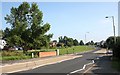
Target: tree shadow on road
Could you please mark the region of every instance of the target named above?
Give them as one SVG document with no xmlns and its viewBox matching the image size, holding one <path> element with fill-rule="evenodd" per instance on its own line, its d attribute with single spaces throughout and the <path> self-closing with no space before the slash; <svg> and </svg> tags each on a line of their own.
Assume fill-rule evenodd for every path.
<svg viewBox="0 0 120 75">
<path fill-rule="evenodd" d="M 107 75 L 105 74 L 111 75 L 120 75 L 120 74 L 118 74 L 118 72 L 114 69 L 112 67 L 112 62 L 111 57 L 113 56 L 103 56 L 99 58 L 100 59 L 95 60 L 95 64 L 91 70 L 92 73 L 96 75 Z"/>
</svg>

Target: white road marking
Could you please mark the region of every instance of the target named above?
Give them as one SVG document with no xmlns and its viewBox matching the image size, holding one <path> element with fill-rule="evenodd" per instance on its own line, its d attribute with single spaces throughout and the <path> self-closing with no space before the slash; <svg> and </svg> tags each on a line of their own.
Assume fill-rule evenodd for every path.
<svg viewBox="0 0 120 75">
<path fill-rule="evenodd" d="M 85 64 L 82 69 L 80 69 L 73 71 L 68 74 L 67 75 L 75 73 L 81 71 L 85 69 L 87 65 L 94 64 L 95 63 L 93 59 L 92 62 L 92 63 Z"/>
</svg>

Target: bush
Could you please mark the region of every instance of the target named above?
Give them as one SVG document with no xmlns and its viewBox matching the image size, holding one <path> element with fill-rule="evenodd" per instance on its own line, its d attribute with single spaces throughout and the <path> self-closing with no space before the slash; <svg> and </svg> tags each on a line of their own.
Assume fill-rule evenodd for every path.
<svg viewBox="0 0 120 75">
<path fill-rule="evenodd" d="M 116 39 L 116 43 L 113 48 L 113 56 L 118 58 L 120 61 L 120 37 L 117 37 Z"/>
<path fill-rule="evenodd" d="M 116 37 L 116 43 L 114 43 L 114 37 L 109 37 L 106 41 L 106 42 L 108 49 L 112 49 L 113 51 L 113 57 L 118 58 L 120 61 L 120 54 L 119 56 L 120 52 L 120 36 Z"/>
<path fill-rule="evenodd" d="M 12 51 L 2 51 L 1 54 L 3 56 L 23 56 L 24 54 L 22 52 Z"/>
<path fill-rule="evenodd" d="M 15 60 L 28 59 L 32 57 L 28 56 L 5 56 L 1 58 L 3 59 L 1 60 Z"/>
</svg>

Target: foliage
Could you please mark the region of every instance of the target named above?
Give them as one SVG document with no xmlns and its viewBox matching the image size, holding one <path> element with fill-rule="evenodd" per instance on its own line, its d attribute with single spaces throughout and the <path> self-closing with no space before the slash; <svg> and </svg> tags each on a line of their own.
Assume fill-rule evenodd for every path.
<svg viewBox="0 0 120 75">
<path fill-rule="evenodd" d="M 77 40 L 75 40 L 77 39 L 73 40 L 73 44 L 74 46 L 78 46 L 79 44 Z"/>
<path fill-rule="evenodd" d="M 2 38 L 3 34 L 3 30 L 0 30 L 0 40 Z"/>
<path fill-rule="evenodd" d="M 59 43 L 58 42 L 57 47 L 64 47 L 64 43 Z"/>
<path fill-rule="evenodd" d="M 70 47 L 74 45 L 73 40 L 72 38 L 68 38 L 66 43 L 68 47 L 69 46 Z"/>
<path fill-rule="evenodd" d="M 88 42 L 87 41 L 86 45 L 90 45 L 92 43 Z"/>
<path fill-rule="evenodd" d="M 112 50 L 113 50 L 113 56 L 118 58 L 120 61 L 120 37 L 116 37 L 116 42 Z"/>
<path fill-rule="evenodd" d="M 57 43 L 57 40 L 54 40 L 52 41 Z"/>
<path fill-rule="evenodd" d="M 67 47 L 76 46 L 80 44 L 78 42 L 76 38 L 75 40 L 72 38 L 70 38 L 66 36 L 62 37 L 61 35 L 59 38 L 59 43 L 63 43 L 65 47 L 66 45 L 66 47 L 69 46 Z"/>
<path fill-rule="evenodd" d="M 19 60 L 26 59 L 30 59 L 32 57 L 28 56 L 6 56 L 2 57 L 2 59 L 0 59 L 1 60 Z"/>
<path fill-rule="evenodd" d="M 112 49 L 114 46 L 114 37 L 112 36 L 108 38 L 107 38 L 106 42 L 108 49 Z"/>
<path fill-rule="evenodd" d="M 113 57 L 115 57 L 119 59 L 120 59 L 120 54 L 119 56 L 120 52 L 120 36 L 119 36 L 117 37 L 116 38 L 116 44 L 114 41 L 114 37 L 109 37 L 106 41 L 106 42 L 108 49 L 112 49 L 113 51 Z"/>
<path fill-rule="evenodd" d="M 3 56 L 23 56 L 24 54 L 22 52 L 14 51 L 2 51 L 1 54 Z"/>
<path fill-rule="evenodd" d="M 2 59 L 0 59 L 1 60 L 16 60 L 29 59 L 31 58 L 32 53 L 34 53 L 36 59 L 38 57 L 38 53 L 41 52 L 55 51 L 57 49 L 42 49 L 40 50 L 29 50 L 26 55 L 21 52 L 23 51 L 2 51 L 0 52 L 2 56 Z M 80 52 L 84 52 L 87 51 L 92 50 L 94 49 L 88 46 L 71 46 L 73 47 L 61 48 L 59 49 L 60 53 L 60 55 L 68 54 Z"/>
<path fill-rule="evenodd" d="M 4 31 L 4 39 L 6 39 L 6 40 L 10 47 L 11 46 L 21 46 L 25 49 L 31 48 L 38 49 L 39 49 L 44 46 L 48 48 L 49 46 L 49 42 L 51 37 L 52 39 L 53 34 L 47 34 L 49 35 L 44 34 L 50 29 L 50 24 L 48 23 L 43 24 L 43 20 L 42 19 L 43 15 L 42 11 L 40 11 L 37 4 L 35 3 L 30 4 L 32 5 L 28 4 L 30 3 L 24 2 L 22 4 L 17 7 L 19 8 L 13 7 L 11 9 L 11 13 L 5 17 L 6 23 L 9 23 L 11 26 L 11 28 L 6 28 Z"/>
<path fill-rule="evenodd" d="M 81 40 L 79 44 L 80 45 L 84 45 L 83 41 Z"/>
<path fill-rule="evenodd" d="M 90 41 L 85 44 L 88 45 L 94 45 L 95 43 L 94 44 L 93 40 Z"/>
<path fill-rule="evenodd" d="M 92 41 L 91 40 L 90 45 L 94 45 L 94 42 Z"/>
</svg>

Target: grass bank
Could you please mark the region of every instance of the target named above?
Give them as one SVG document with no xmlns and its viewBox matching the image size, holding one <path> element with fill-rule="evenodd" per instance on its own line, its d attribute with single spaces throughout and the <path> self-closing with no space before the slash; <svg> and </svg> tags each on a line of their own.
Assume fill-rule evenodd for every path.
<svg viewBox="0 0 120 75">
<path fill-rule="evenodd" d="M 32 57 L 31 58 L 31 53 L 34 53 L 35 54 L 35 58 L 39 57 L 37 55 L 38 52 L 42 52 L 46 51 L 44 52 L 49 51 L 54 51 L 57 49 L 43 49 L 41 50 L 32 50 L 28 51 L 27 55 L 23 54 L 23 51 L 18 51 L 20 50 L 16 51 L 1 51 L 0 53 L 1 57 L 0 55 L 0 60 L 18 60 L 27 59 L 31 59 Z M 90 51 L 88 50 L 92 50 L 95 49 L 89 46 L 72 46 L 74 47 L 60 48 L 59 49 L 60 53 L 59 51 L 60 55 L 69 54 L 81 52 Z"/>
<path fill-rule="evenodd" d="M 89 46 L 72 46 L 74 47 L 62 48 L 64 49 L 59 49 L 60 51 L 60 55 L 68 54 L 81 52 L 92 50 L 95 49 Z"/>
</svg>

